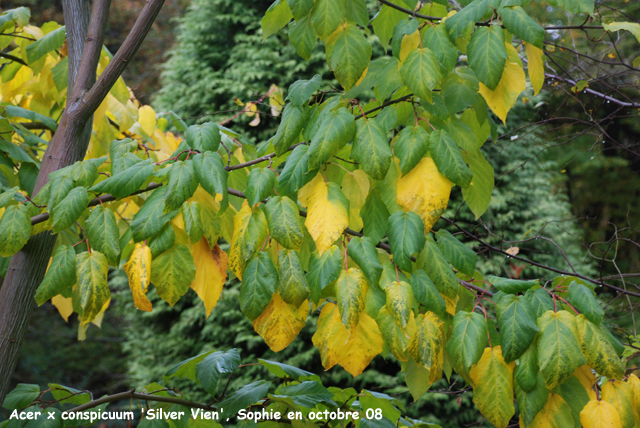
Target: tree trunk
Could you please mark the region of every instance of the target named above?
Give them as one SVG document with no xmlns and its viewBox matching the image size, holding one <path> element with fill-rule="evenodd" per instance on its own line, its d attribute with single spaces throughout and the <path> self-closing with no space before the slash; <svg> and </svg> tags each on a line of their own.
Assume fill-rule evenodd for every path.
<svg viewBox="0 0 640 428">
<path fill-rule="evenodd" d="M 88 0 L 63 0 L 70 56 L 69 83 L 67 105 L 57 130 L 45 152 L 36 184 L 34 194 L 48 182 L 50 173 L 84 158 L 89 140 L 93 115 L 144 40 L 165 0 L 147 0 L 134 26 L 115 56 L 96 82 L 96 72 L 102 46 L 111 0 L 94 0 L 88 27 L 87 23 Z M 35 304 L 34 295 L 43 278 L 56 238 L 48 231 L 31 238 L 25 247 L 12 258 L 6 278 L 0 292 L 0 404 L 8 392 L 12 374 L 17 362 L 21 342 Z"/>
</svg>

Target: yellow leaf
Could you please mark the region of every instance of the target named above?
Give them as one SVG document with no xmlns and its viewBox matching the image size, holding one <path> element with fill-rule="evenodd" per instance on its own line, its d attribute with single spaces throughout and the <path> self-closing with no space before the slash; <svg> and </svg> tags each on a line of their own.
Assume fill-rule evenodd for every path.
<svg viewBox="0 0 640 428">
<path fill-rule="evenodd" d="M 146 295 L 150 281 L 151 255 L 151 251 L 149 247 L 141 243 L 136 244 L 128 262 L 123 267 L 127 275 L 132 293 L 134 304 L 137 309 L 149 312 L 152 311 L 152 305 Z"/>
<path fill-rule="evenodd" d="M 320 351 L 323 366 L 327 371 L 337 363 L 354 376 L 361 374 L 375 356 L 382 352 L 383 347 L 382 336 L 375 321 L 363 310 L 359 316 L 358 326 L 349 333 L 342 323 L 340 312 L 335 304 L 326 302 L 318 319 L 317 329 L 312 339 L 313 343 Z"/>
<path fill-rule="evenodd" d="M 550 393 L 545 405 L 535 417 L 529 428 L 563 428 L 575 426 L 570 406 L 568 404 L 559 394 Z"/>
<path fill-rule="evenodd" d="M 105 304 L 101 310 L 91 322 L 93 324 L 99 328 L 101 328 L 101 325 L 104 318 L 104 315 L 110 304 L 110 298 Z"/>
<path fill-rule="evenodd" d="M 234 228 L 229 253 L 229 266 L 239 279 L 242 280 L 242 274 L 246 262 L 254 252 L 258 250 L 258 246 L 263 244 L 266 237 L 266 221 L 264 215 L 258 206 L 254 211 L 245 200 L 240 211 L 233 217 L 233 224 Z M 256 228 L 260 228 L 259 233 L 256 233 Z M 262 226 L 264 226 L 264 237 L 262 231 Z"/>
<path fill-rule="evenodd" d="M 401 44 L 401 48 L 399 56 L 399 62 L 402 64 L 410 52 L 417 48 L 420 43 L 420 31 L 416 30 L 414 33 L 405 35 L 403 36 Z"/>
<path fill-rule="evenodd" d="M 601 394 L 602 401 L 605 401 L 613 405 L 618 411 L 622 427 L 623 428 L 633 428 L 635 424 L 633 407 L 634 399 L 634 393 L 633 388 L 630 384 L 617 380 L 607 382 L 602 385 Z"/>
<path fill-rule="evenodd" d="M 249 121 L 249 126 L 250 126 L 254 127 L 259 125 L 260 123 L 260 115 L 261 114 L 257 113 L 254 119 L 250 122 Z"/>
<path fill-rule="evenodd" d="M 515 49 L 509 42 L 505 44 L 508 56 L 500 81 L 493 91 L 480 82 L 480 88 L 478 92 L 484 97 L 488 105 L 501 120 L 506 123 L 507 112 L 513 107 L 519 95 L 526 87 L 525 75 L 521 65 L 521 62 Z"/>
<path fill-rule="evenodd" d="M 457 304 L 460 297 L 459 295 L 456 295 L 454 299 L 448 296 L 441 294 L 441 295 L 445 301 L 446 305 L 446 312 L 452 315 L 453 316 L 455 316 Z"/>
<path fill-rule="evenodd" d="M 57 309 L 62 318 L 67 322 L 69 317 L 73 312 L 72 298 L 68 298 L 64 297 L 60 294 L 55 296 L 51 300 L 51 302 Z"/>
<path fill-rule="evenodd" d="M 452 185 L 450 181 L 439 172 L 432 158 L 425 157 L 406 175 L 397 180 L 397 202 L 405 212 L 412 211 L 418 214 L 423 220 L 425 227 L 425 232 L 429 232 L 445 210 L 449 200 Z"/>
<path fill-rule="evenodd" d="M 635 408 L 637 413 L 640 414 L 640 379 L 634 374 L 630 374 L 627 381 L 632 387 L 634 392 L 634 400 Z"/>
<path fill-rule="evenodd" d="M 356 170 L 351 173 L 346 173 L 343 178 L 342 185 L 343 192 L 345 196 L 349 201 L 349 228 L 355 231 L 360 231 L 363 227 L 363 222 L 360 216 L 360 211 L 366 200 L 370 187 L 368 176 L 363 170 Z"/>
<path fill-rule="evenodd" d="M 209 316 L 212 310 L 216 305 L 221 293 L 227 277 L 227 271 L 228 261 L 227 254 L 216 245 L 212 248 L 209 247 L 206 238 L 203 237 L 199 242 L 191 246 L 191 252 L 194 259 L 196 270 L 196 275 L 194 280 L 190 285 L 204 303 L 207 317 Z"/>
<path fill-rule="evenodd" d="M 515 413 L 513 401 L 513 371 L 516 363 L 505 364 L 500 346 L 486 348 L 482 356 L 476 365 L 471 368 L 470 373 L 474 388 L 474 396 L 473 400 L 481 413 L 494 425 L 498 428 L 505 428 Z"/>
<path fill-rule="evenodd" d="M 319 350 L 323 367 L 328 370 L 338 363 L 338 357 L 334 344 L 343 345 L 348 341 L 349 333 L 342 323 L 340 313 L 336 305 L 332 303 L 326 303 L 323 307 L 317 322 L 317 329 L 312 338 L 312 342 Z"/>
<path fill-rule="evenodd" d="M 359 79 L 358 80 L 355 84 L 356 87 L 360 85 L 360 83 L 364 80 L 366 76 L 368 71 L 368 66 L 363 72 Z"/>
<path fill-rule="evenodd" d="M 155 130 L 156 124 L 156 113 L 154 109 L 150 106 L 142 106 L 138 111 L 138 122 L 145 133 L 149 136 L 153 135 Z"/>
<path fill-rule="evenodd" d="M 528 72 L 530 80 L 534 90 L 534 96 L 538 94 L 544 83 L 544 73 L 543 50 L 526 42 L 525 43 L 526 51 L 528 62 Z"/>
<path fill-rule="evenodd" d="M 584 428 L 622 428 L 622 426 L 619 414 L 615 407 L 611 404 L 605 401 L 590 400 L 580 413 L 580 421 L 583 427 Z"/>
<path fill-rule="evenodd" d="M 271 114 L 276 117 L 279 116 L 283 109 L 285 104 L 283 95 L 283 91 L 279 87 L 274 84 L 272 84 L 268 92 L 269 96 L 269 104 L 271 108 Z"/>
<path fill-rule="evenodd" d="M 276 291 L 272 297 L 271 301 L 260 316 L 253 321 L 253 325 L 255 330 L 265 341 L 272 351 L 278 352 L 286 348 L 297 336 L 300 331 L 305 325 L 308 312 L 308 300 L 305 300 L 298 308 L 285 302 Z"/>
<path fill-rule="evenodd" d="M 382 352 L 383 348 L 382 336 L 374 319 L 369 316 L 364 310 L 360 313 L 358 325 L 352 330 L 347 343 L 337 348 L 338 363 L 348 372 L 354 377 L 361 374 L 375 356 Z"/>
<path fill-rule="evenodd" d="M 246 115 L 249 117 L 253 117 L 256 115 L 257 111 L 257 106 L 255 103 L 249 102 L 247 102 L 244 110 Z"/>
<path fill-rule="evenodd" d="M 309 189 L 309 193 L 306 198 L 306 202 L 308 206 L 308 212 L 305 224 L 311 236 L 314 240 L 319 254 L 322 255 L 341 235 L 344 230 L 349 224 L 349 202 L 345 197 L 341 189 L 333 182 L 326 183 L 321 179 L 315 181 L 314 186 Z"/>
</svg>

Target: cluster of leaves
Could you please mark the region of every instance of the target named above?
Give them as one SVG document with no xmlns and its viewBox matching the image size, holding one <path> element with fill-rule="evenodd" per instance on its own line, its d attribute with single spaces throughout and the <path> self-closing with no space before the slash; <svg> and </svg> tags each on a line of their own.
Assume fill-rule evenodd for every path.
<svg viewBox="0 0 640 428">
<path fill-rule="evenodd" d="M 134 410 L 136 418 L 141 420 L 140 427 L 176 428 L 199 427 L 220 427 L 243 410 L 245 415 L 273 415 L 278 411 L 281 416 L 275 420 L 264 416 L 237 419 L 238 426 L 276 427 L 284 423 L 294 425 L 336 427 L 352 422 L 368 427 L 379 428 L 395 426 L 423 428 L 440 426 L 403 416 L 405 409 L 400 401 L 389 395 L 364 389 L 325 387 L 318 376 L 308 371 L 275 361 L 260 359 L 256 363 L 242 364 L 240 354 L 236 348 L 226 351 L 211 351 L 203 353 L 176 364 L 167 371 L 159 382 L 148 384 L 141 392 L 149 405 L 144 410 L 162 410 L 166 412 L 183 412 L 182 417 L 147 419 L 138 407 L 126 406 L 126 410 Z M 61 417 L 63 412 L 87 412 L 91 409 L 106 412 L 125 409 L 108 406 L 114 396 L 106 396 L 94 401 L 90 391 L 83 391 L 57 384 L 49 384 L 47 389 L 42 392 L 37 384 L 19 384 L 6 398 L 3 404 L 4 408 L 21 412 L 41 412 L 40 418 L 30 420 L 11 419 L 1 423 L 1 428 L 18 428 L 36 426 L 55 428 L 87 425 L 86 421 Z M 259 366 L 263 375 L 267 373 L 272 380 L 264 379 L 241 386 L 232 392 L 228 392 L 228 379 L 240 375 L 246 366 Z M 171 386 L 179 378 L 195 384 L 206 392 L 211 402 L 207 405 L 185 400 L 190 398 L 179 393 Z M 191 410 L 197 408 L 216 413 L 216 418 L 211 412 L 210 419 L 193 416 Z"/>
<path fill-rule="evenodd" d="M 81 335 L 89 322 L 98 322 L 109 304 L 108 266 L 124 266 L 136 308 L 150 312 L 153 307 L 146 294 L 152 283 L 160 297 L 173 306 L 191 287 L 203 301 L 208 316 L 216 305 L 228 275 L 241 279 L 240 309 L 274 352 L 287 348 L 304 326 L 310 310 L 320 310 L 314 341 L 326 370 L 338 364 L 354 376 L 360 375 L 377 354 L 390 354 L 403 363 L 408 388 L 417 399 L 436 381 L 454 370 L 476 389 L 475 404 L 496 427 L 505 427 L 515 413 L 514 390 L 525 427 L 554 419 L 576 423 L 619 395 L 606 395 L 607 385 L 625 385 L 620 346 L 601 324 L 603 313 L 588 285 L 574 278 L 558 278 L 550 291 L 537 282 L 483 276 L 476 272 L 476 254 L 445 230 L 431 231 L 448 204 L 453 185 L 460 186 L 466 203 L 478 218 L 488 207 L 493 187 L 493 170 L 479 150 L 495 127 L 486 105 L 503 120 L 525 86 L 525 76 L 512 34 L 525 41 L 532 84 L 537 92 L 542 84 L 541 34 L 520 6 L 477 0 L 435 25 L 384 5 L 371 25 L 385 49 L 390 43 L 393 56 L 370 60 L 372 48 L 361 27 L 370 25 L 364 2 L 354 0 L 276 1 L 261 21 L 265 38 L 295 18 L 289 37 L 304 58 L 319 37 L 326 42 L 327 62 L 346 92 L 331 96 L 321 90 L 320 77 L 296 82 L 290 86 L 276 135 L 257 147 L 235 132 L 214 123 L 186 127 L 176 116 L 170 118 L 186 136 L 183 141 L 163 131 L 169 121 L 131 99 L 124 82 L 114 87 L 94 118 L 95 134 L 86 160 L 51 173 L 48 184 L 31 198 L 9 166 L 6 179 L 17 183 L 0 195 L 0 256 L 8 257 L 20 250 L 32 234 L 50 230 L 61 237 L 36 299 L 39 304 L 53 298 L 56 305 L 79 315 Z M 2 16 L 22 33 L 41 35 L 36 42 L 21 38 L 12 54 L 25 59 L 9 64 L 16 73 L 2 76 L 3 101 L 16 104 L 5 107 L 4 127 L 13 141 L 5 143 L 23 158 L 4 150 L 12 166 L 23 168 L 45 145 L 56 125 L 49 119 L 64 107 L 62 89 L 44 103 L 29 89 L 53 78 L 56 66 L 64 70 L 63 29 L 38 33 L 10 12 Z M 588 399 L 596 380 L 590 369 L 617 382 L 602 385 L 603 400 L 576 401 L 577 392 L 561 389 L 575 378 Z M 32 134 L 20 121 L 48 123 L 44 138 Z M 503 25 L 476 25 L 476 21 L 497 11 Z M 429 3 L 420 13 L 447 15 L 445 6 Z M 377 98 L 363 105 L 356 97 L 372 88 Z M 459 50 L 467 53 L 469 67 L 457 66 Z M 223 239 L 230 246 L 224 252 L 218 243 Z M 15 91 L 5 98 L 4 85 Z M 489 302 L 490 286 L 498 291 Z M 634 412 L 618 416 L 627 421 Z"/>
</svg>

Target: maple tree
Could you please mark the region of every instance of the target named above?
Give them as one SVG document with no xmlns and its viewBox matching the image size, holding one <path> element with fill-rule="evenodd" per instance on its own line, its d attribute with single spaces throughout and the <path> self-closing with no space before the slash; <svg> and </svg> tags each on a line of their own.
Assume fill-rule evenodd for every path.
<svg viewBox="0 0 640 428">
<path fill-rule="evenodd" d="M 28 9 L 13 9 L 0 16 L 0 44 L 14 48 L 3 56 L 1 142 L 0 251 L 8 276 L 0 292 L 15 295 L 19 281 L 13 272 L 30 245 L 41 245 L 39 257 L 51 260 L 34 270 L 26 296 L 40 304 L 51 300 L 65 317 L 77 312 L 81 338 L 90 323 L 99 323 L 110 302 L 109 266 L 125 268 L 136 309 L 154 310 L 146 295 L 151 285 L 172 306 L 192 287 L 210 315 L 229 276 L 241 280 L 240 308 L 272 350 L 281 351 L 297 337 L 311 310 L 320 312 L 313 341 L 327 370 L 338 364 L 354 376 L 361 374 L 377 354 L 390 355 L 402 362 L 411 396 L 419 398 L 438 380 L 455 372 L 475 389 L 474 404 L 494 426 L 504 428 L 516 414 L 515 397 L 522 426 L 633 426 L 638 420 L 638 379 L 625 374 L 624 348 L 602 323 L 604 311 L 595 298 L 594 287 L 603 286 L 630 297 L 638 294 L 580 274 L 553 270 L 560 275 L 548 282 L 483 276 L 475 270 L 477 254 L 444 229 L 434 230 L 456 185 L 477 219 L 489 208 L 495 172 L 480 149 L 497 132 L 490 111 L 503 122 L 527 84 L 524 63 L 534 95 L 542 89 L 545 74 L 542 46 L 546 30 L 529 17 L 520 1 L 474 0 L 457 11 L 437 2 L 425 4 L 411 0 L 385 1 L 371 20 L 364 0 L 276 0 L 261 20 L 265 39 L 289 24 L 289 39 L 304 60 L 319 40 L 325 43 L 327 61 L 342 89 L 324 88 L 320 76 L 295 82 L 286 92 L 275 86 L 257 100 L 238 103 L 256 126 L 261 116 L 258 106 L 267 101 L 270 115 L 282 118 L 275 136 L 255 145 L 240 133 L 214 121 L 189 126 L 173 113 L 161 114 L 138 102 L 119 76 L 163 2 L 149 2 L 132 32 L 134 39 L 113 57 L 98 43 L 85 46 L 75 85 L 69 83 L 74 70 L 67 29 L 51 22 L 40 28 L 28 24 Z M 103 32 L 109 2 L 96 2 L 89 31 Z M 192 377 L 214 396 L 218 375 L 211 367 Z M 64 148 L 64 161 L 46 153 L 90 134 L 87 147 Z M 640 24 L 608 21 L 602 30 L 640 32 Z M 593 3 L 583 1 L 561 5 L 572 13 L 593 13 Z M 380 43 L 391 55 L 372 59 L 372 43 Z M 451 219 L 445 219 L 467 237 L 478 238 Z M 243 408 L 265 397 L 268 385 L 261 396 L 253 395 Z M 28 406 L 40 392 L 30 390 Z"/>
</svg>

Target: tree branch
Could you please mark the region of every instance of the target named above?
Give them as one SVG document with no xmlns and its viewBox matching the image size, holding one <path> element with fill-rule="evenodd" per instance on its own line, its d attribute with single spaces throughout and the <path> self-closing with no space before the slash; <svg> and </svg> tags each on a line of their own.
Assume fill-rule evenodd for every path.
<svg viewBox="0 0 640 428">
<path fill-rule="evenodd" d="M 618 99 L 599 92 L 587 87 L 582 90 L 585 92 L 613 103 L 625 107 L 636 108 L 640 108 L 640 103 L 634 102 L 625 102 Z M 563 82 L 576 86 L 577 82 L 573 80 L 559 76 L 555 74 L 545 73 L 545 77 L 550 79 L 554 79 Z"/>
<path fill-rule="evenodd" d="M 89 402 L 74 408 L 67 411 L 67 413 L 74 413 L 79 412 L 96 407 L 102 404 L 129 399 L 135 399 L 147 401 L 162 402 L 182 405 L 193 408 L 199 408 L 205 410 L 215 410 L 216 407 L 196 402 L 173 397 L 167 397 L 141 393 L 136 393 L 134 390 L 129 391 L 106 396 Z"/>
<path fill-rule="evenodd" d="M 378 0 L 379 2 L 397 10 L 404 12 L 417 18 L 433 21 L 439 22 L 443 19 L 442 17 L 430 16 L 421 14 L 411 10 L 398 5 L 387 0 Z M 577 29 L 581 30 L 592 29 L 604 29 L 603 26 L 570 25 L 568 26 L 554 26 L 542 27 L 546 30 L 560 30 Z M 490 22 L 478 22 L 474 25 L 479 26 L 490 26 Z"/>
<path fill-rule="evenodd" d="M 9 54 L 7 53 L 0 52 L 0 58 L 4 58 L 14 62 L 16 62 L 26 66 L 28 66 L 28 64 L 20 58 Z"/>
<path fill-rule="evenodd" d="M 561 270 L 527 259 L 517 256 L 512 255 L 501 249 L 486 242 L 479 237 L 473 234 L 462 227 L 456 222 L 441 216 L 441 219 L 453 225 L 470 238 L 480 243 L 493 251 L 509 256 L 511 259 L 521 261 L 530 265 L 534 266 L 563 275 L 574 276 L 593 283 L 609 288 L 618 292 L 636 297 L 640 297 L 640 293 L 631 292 L 607 283 L 601 280 L 590 278 L 580 274 Z"/>
</svg>

